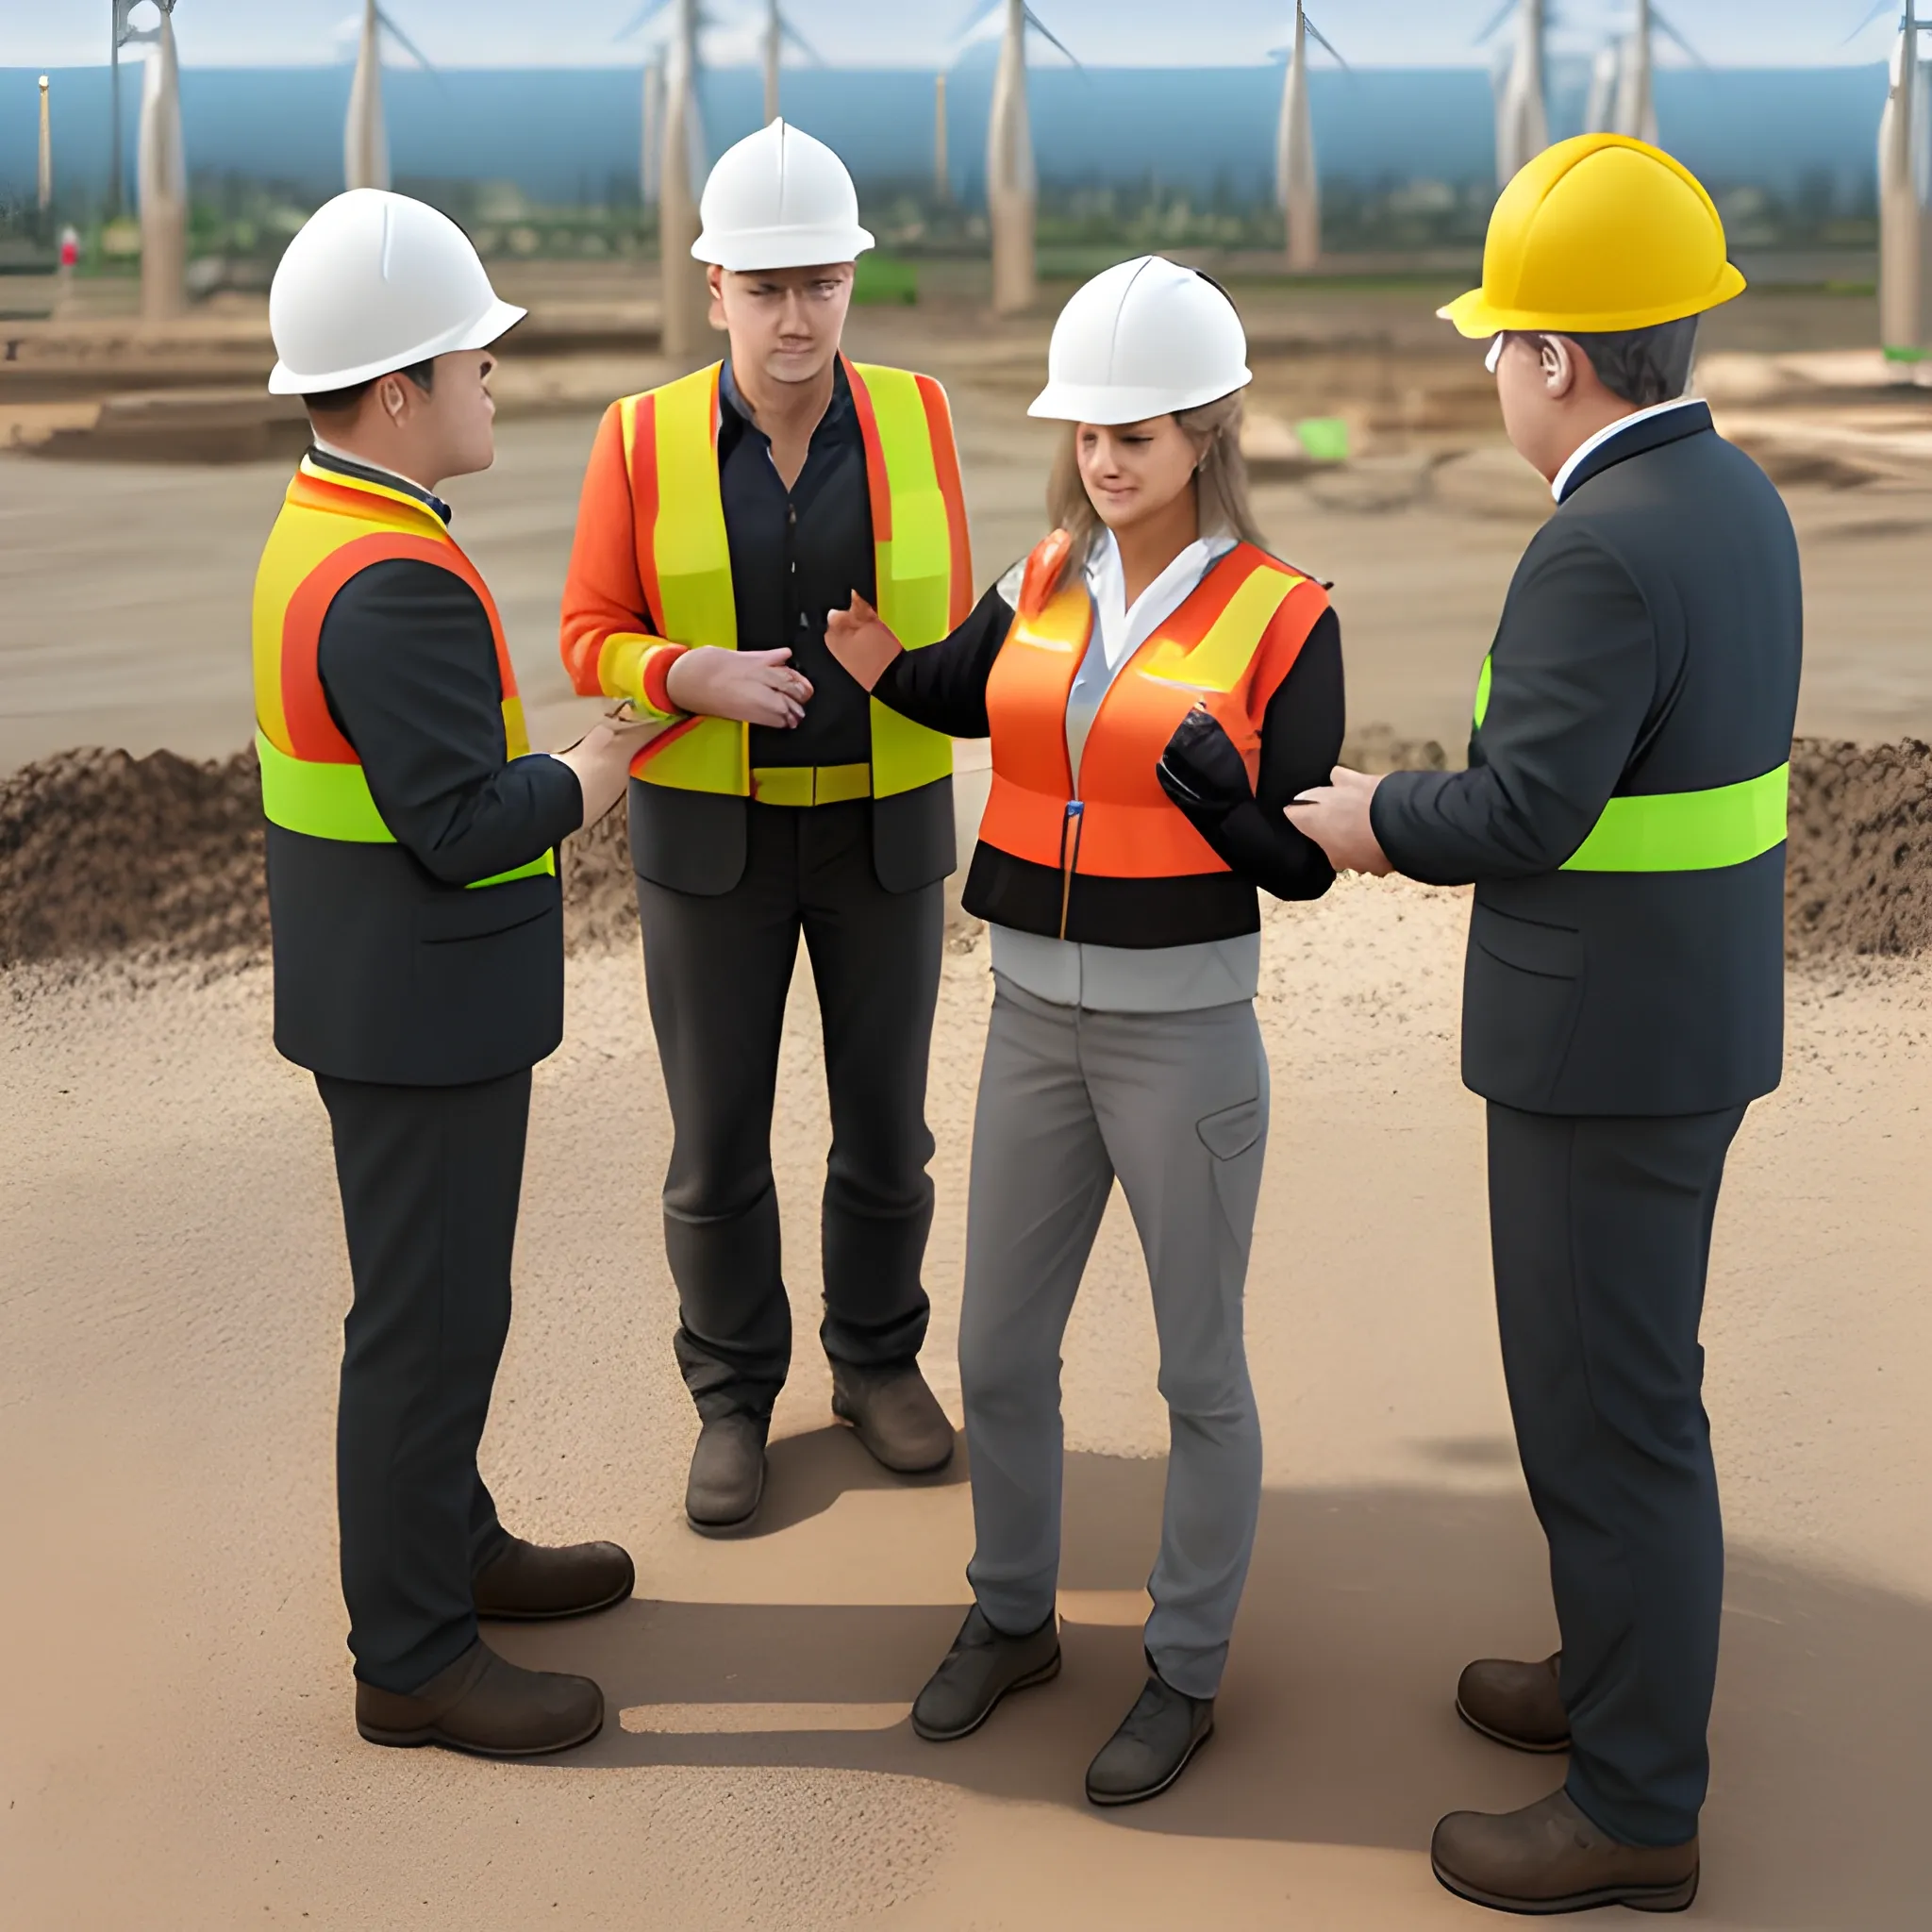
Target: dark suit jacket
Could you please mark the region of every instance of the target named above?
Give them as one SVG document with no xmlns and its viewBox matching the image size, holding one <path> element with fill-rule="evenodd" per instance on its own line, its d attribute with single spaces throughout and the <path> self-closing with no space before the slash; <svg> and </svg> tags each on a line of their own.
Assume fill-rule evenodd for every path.
<svg viewBox="0 0 1932 1932">
<path fill-rule="evenodd" d="M 1372 823 L 1386 854 L 1400 870 L 1425 882 L 1475 884 L 1465 983 L 1463 1079 L 1479 1094 L 1521 1109 L 1558 1114 L 1669 1115 L 1728 1108 L 1772 1090 L 1782 1074 L 1784 846 L 1720 870 L 1647 873 L 1562 872 L 1613 795 L 1698 791 L 1772 772 L 1790 758 L 1802 652 L 1802 595 L 1796 541 L 1783 503 L 1758 467 L 1716 434 L 1701 403 L 1632 424 L 1589 456 L 1517 569 L 1491 653 L 1491 691 L 1463 774 L 1393 774 L 1377 788 Z"/>
<path fill-rule="evenodd" d="M 277 1050 L 299 1065 L 341 1078 L 397 1085 L 452 1085 L 491 1079 L 532 1066 L 560 1042 L 563 1013 L 563 939 L 558 878 L 542 874 L 471 891 L 465 887 L 536 859 L 580 824 L 583 800 L 575 774 L 554 758 L 508 759 L 494 645 L 482 602 L 456 574 L 423 561 L 388 560 L 366 567 L 339 591 L 323 623 L 318 663 L 331 713 L 358 754 L 394 845 L 344 843 L 267 826 Z"/>
</svg>

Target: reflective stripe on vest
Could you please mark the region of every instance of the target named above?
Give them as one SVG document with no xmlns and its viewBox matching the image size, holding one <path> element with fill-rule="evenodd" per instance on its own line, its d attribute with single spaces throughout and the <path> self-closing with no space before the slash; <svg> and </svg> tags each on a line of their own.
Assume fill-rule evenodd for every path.
<svg viewBox="0 0 1932 1932">
<path fill-rule="evenodd" d="M 990 845 L 1017 858 L 1080 874 L 1147 878 L 1228 871 L 1226 865 L 1161 791 L 1155 770 L 1176 725 L 1197 703 L 1212 712 L 1241 754 L 1252 783 L 1257 774 L 1261 724 L 1269 704 L 1327 604 L 1321 588 L 1248 543 L 1233 549 L 1122 667 L 1100 702 L 1085 743 L 1075 795 L 1066 735 L 1067 701 L 1093 628 L 1092 602 L 1077 571 L 1064 589 L 1051 589 L 1071 545 L 1064 532 L 1055 532 L 1029 558 L 1019 611 L 992 667 L 986 692 L 994 769 L 979 836 Z"/>
<path fill-rule="evenodd" d="M 1633 874 L 1718 870 L 1746 863 L 1785 841 L 1788 832 L 1789 763 L 1754 778 L 1714 788 L 1674 792 L 1613 795 L 1581 845 L 1561 867 L 1563 871 Z M 1486 656 L 1479 676 L 1473 717 L 1479 731 L 1489 709 L 1493 675 L 1492 656 Z"/>
<path fill-rule="evenodd" d="M 489 619 L 497 659 L 507 752 L 513 758 L 529 753 L 525 724 L 499 614 L 483 580 L 432 511 L 406 493 L 365 479 L 335 476 L 304 460 L 268 540 L 256 580 L 253 619 L 255 689 L 264 814 L 271 823 L 308 836 L 351 843 L 395 843 L 373 798 L 359 758 L 329 712 L 316 663 L 322 625 L 334 595 L 355 574 L 375 562 L 408 558 L 452 571 L 477 593 Z M 525 865 L 473 885 L 479 888 L 556 870 L 555 853 L 547 852 Z"/>
<path fill-rule="evenodd" d="M 938 382 L 908 372 L 845 363 L 865 452 L 874 545 L 876 608 L 908 649 L 937 642 L 963 622 L 972 605 L 972 569 L 963 493 L 948 404 Z M 631 479 L 637 560 L 649 615 L 658 635 L 678 643 L 737 649 L 736 611 L 717 458 L 721 364 L 621 402 L 618 407 L 626 468 Z M 749 728 L 734 719 L 696 718 L 673 726 L 637 755 L 632 774 L 670 787 L 749 795 Z M 933 782 L 952 771 L 950 740 L 905 719 L 874 700 L 870 704 L 873 795 L 889 796 Z"/>
</svg>

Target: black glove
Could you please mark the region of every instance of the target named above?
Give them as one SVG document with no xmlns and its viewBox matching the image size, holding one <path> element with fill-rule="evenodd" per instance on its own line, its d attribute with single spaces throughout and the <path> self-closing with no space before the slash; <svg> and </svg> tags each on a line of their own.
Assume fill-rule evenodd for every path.
<svg viewBox="0 0 1932 1932">
<path fill-rule="evenodd" d="M 1253 790 L 1241 756 L 1217 720 L 1203 707 L 1197 706 L 1186 715 L 1170 739 L 1156 774 L 1167 796 L 1192 819 L 1204 816 L 1216 821 L 1254 798 Z"/>
</svg>

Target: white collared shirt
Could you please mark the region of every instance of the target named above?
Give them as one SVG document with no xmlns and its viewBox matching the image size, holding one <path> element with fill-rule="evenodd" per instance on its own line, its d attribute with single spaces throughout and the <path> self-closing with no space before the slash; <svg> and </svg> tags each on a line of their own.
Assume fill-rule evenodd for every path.
<svg viewBox="0 0 1932 1932">
<path fill-rule="evenodd" d="M 1571 478 L 1589 457 L 1605 443 L 1636 424 L 1680 409 L 1698 406 L 1705 400 L 1701 397 L 1684 396 L 1639 409 L 1604 427 L 1585 441 L 1570 457 L 1558 472 L 1551 486 L 1554 500 L 1561 505 Z"/>
</svg>

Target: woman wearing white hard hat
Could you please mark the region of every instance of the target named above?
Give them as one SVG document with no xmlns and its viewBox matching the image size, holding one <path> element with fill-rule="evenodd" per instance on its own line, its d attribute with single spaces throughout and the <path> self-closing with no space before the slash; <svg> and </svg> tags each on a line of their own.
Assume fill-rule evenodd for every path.
<svg viewBox="0 0 1932 1932">
<path fill-rule="evenodd" d="M 829 638 L 841 661 L 889 708 L 957 737 L 991 737 L 994 775 L 964 899 L 991 926 L 995 991 L 976 1116 L 959 1354 L 978 1546 L 969 1571 L 975 1607 L 912 1712 L 921 1736 L 946 1741 L 975 1730 L 1006 1692 L 1055 1675 L 1060 1480 L 1059 1347 L 1084 1266 L 1116 1176 L 1143 1241 L 1173 1437 L 1161 1550 L 1150 1581 L 1146 1686 L 1086 1777 L 1093 1803 L 1134 1803 L 1170 1786 L 1207 1736 L 1252 1547 L 1262 1470 L 1259 1425 L 1245 1363 L 1241 1306 L 1269 1118 L 1269 1071 L 1253 1008 L 1260 960 L 1257 886 L 1283 899 L 1320 897 L 1334 878 L 1324 854 L 1286 821 L 1283 807 L 1333 766 L 1344 724 L 1339 628 L 1323 586 L 1269 555 L 1251 514 L 1238 440 L 1247 348 L 1237 311 L 1216 284 L 1157 257 L 1113 267 L 1074 295 L 1052 336 L 1048 385 L 1030 411 L 1069 425 L 1049 493 L 1055 529 L 942 644 L 908 654 L 868 609 L 840 614 Z"/>
</svg>

